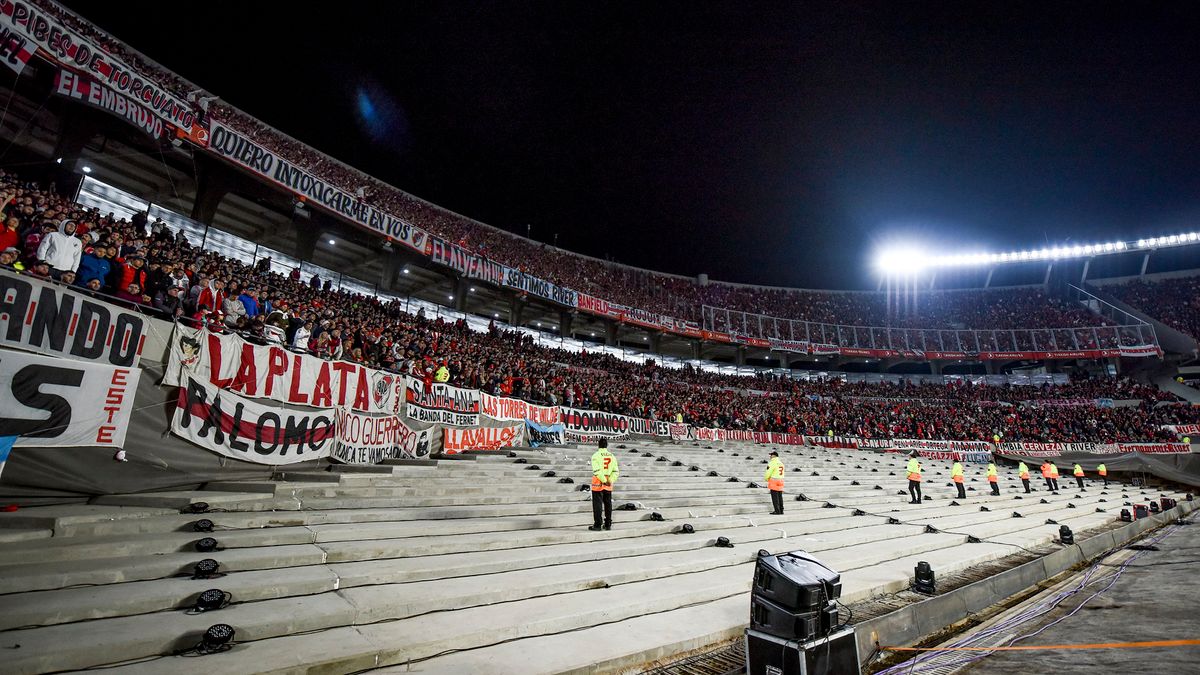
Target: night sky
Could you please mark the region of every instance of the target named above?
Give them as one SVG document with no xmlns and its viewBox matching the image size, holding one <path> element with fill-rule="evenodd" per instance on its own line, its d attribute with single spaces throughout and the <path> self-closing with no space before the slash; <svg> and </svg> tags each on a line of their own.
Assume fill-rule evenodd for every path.
<svg viewBox="0 0 1200 675">
<path fill-rule="evenodd" d="M 491 224 L 547 241 L 600 257 L 681 274 L 709 273 L 713 279 L 813 287 L 874 287 L 867 270 L 873 249 L 899 239 L 988 250 L 1172 233 L 1200 222 L 1200 9 L 1187 2 L 1053 3 L 893 2 L 876 3 L 476 2 L 319 3 L 326 11 L 300 11 L 298 2 L 203 3 L 186 12 L 144 2 L 66 4 L 136 48 L 231 103 L 301 140 L 418 196 Z"/>
</svg>

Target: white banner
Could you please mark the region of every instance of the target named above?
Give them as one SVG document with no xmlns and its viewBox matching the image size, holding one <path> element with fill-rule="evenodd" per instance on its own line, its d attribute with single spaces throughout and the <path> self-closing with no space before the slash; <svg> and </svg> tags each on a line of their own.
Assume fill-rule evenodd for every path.
<svg viewBox="0 0 1200 675">
<path fill-rule="evenodd" d="M 495 451 L 502 448 L 522 445 L 524 440 L 525 423 L 502 427 L 484 427 L 460 429 L 454 428 L 443 428 L 443 453 L 448 454 L 456 454 L 469 450 Z"/>
<path fill-rule="evenodd" d="M 126 368 L 97 363 L 89 363 L 0 349 L 0 437 L 17 436 L 16 447 L 120 447 L 124 445 L 135 394 L 141 371 L 135 368 Z"/>
<path fill-rule="evenodd" d="M 427 234 L 422 230 L 311 174 L 304 168 L 296 165 L 258 144 L 223 122 L 214 120 L 211 125 L 210 150 L 232 162 L 346 219 L 384 235 L 426 255 Z"/>
<path fill-rule="evenodd" d="M 517 399 L 493 396 L 489 394 L 481 392 L 481 413 L 488 418 L 499 421 L 519 421 L 530 420 L 542 426 L 549 426 L 561 422 L 562 418 L 561 409 L 556 406 L 540 406 Z"/>
<path fill-rule="evenodd" d="M 0 345 L 80 361 L 103 363 L 124 368 L 137 367 L 149 325 L 144 316 L 52 283 L 43 282 L 28 276 L 17 276 L 7 271 L 0 271 Z"/>
<path fill-rule="evenodd" d="M 406 414 L 409 418 L 422 423 L 432 423 L 460 427 L 475 427 L 480 425 L 481 392 L 477 390 L 457 388 L 449 385 L 436 383 L 426 387 L 423 381 L 411 377 L 407 378 L 406 400 Z"/>
<path fill-rule="evenodd" d="M 624 437 L 630 432 L 630 418 L 623 415 L 598 411 L 569 408 L 562 408 L 563 420 L 567 433 L 577 437 Z"/>
<path fill-rule="evenodd" d="M 691 438 L 691 429 L 689 425 L 677 423 L 670 423 L 668 426 L 668 431 L 669 435 L 672 440 L 687 440 Z"/>
<path fill-rule="evenodd" d="M 670 424 L 664 420 L 652 420 L 636 418 L 629 418 L 629 432 L 636 435 L 662 437 L 670 437 Z"/>
<path fill-rule="evenodd" d="M 920 439 L 892 439 L 890 446 L 903 450 L 926 450 L 990 452 L 994 446 L 990 443 L 985 441 L 930 440 Z"/>
<path fill-rule="evenodd" d="M 429 456 L 433 428 L 416 430 L 407 425 L 397 415 L 370 415 L 357 413 L 347 408 L 340 408 L 335 411 L 335 443 L 331 452 L 331 458 L 337 461 L 350 464 L 377 464 L 387 459 L 417 459 Z"/>
<path fill-rule="evenodd" d="M 205 382 L 190 377 L 179 390 L 177 405 L 171 424 L 171 431 L 195 444 L 227 457 L 260 464 L 285 465 L 328 457 L 333 446 L 334 430 L 333 410 L 329 409 L 306 411 L 279 406 L 268 406 L 216 388 Z"/>
<path fill-rule="evenodd" d="M 177 325 L 172 338 L 163 384 L 181 386 L 190 375 L 219 388 L 251 398 L 264 398 L 295 405 L 320 408 L 349 407 L 363 412 L 398 414 L 400 410 L 406 376 L 343 361 L 329 361 L 310 355 L 293 352 L 276 345 L 254 345 L 235 335 L 213 333 Z"/>
<path fill-rule="evenodd" d="M 1184 425 L 1164 425 L 1162 428 L 1167 430 L 1180 436 L 1200 436 L 1200 425 L 1194 424 L 1188 424 Z"/>
<path fill-rule="evenodd" d="M 1067 454 L 1121 454 L 1137 452 L 1148 454 L 1186 454 L 1191 452 L 1190 445 L 1181 443 L 1047 443 L 1016 442 L 999 444 L 998 452 L 1002 454 L 1027 457 L 1049 457 Z"/>
</svg>

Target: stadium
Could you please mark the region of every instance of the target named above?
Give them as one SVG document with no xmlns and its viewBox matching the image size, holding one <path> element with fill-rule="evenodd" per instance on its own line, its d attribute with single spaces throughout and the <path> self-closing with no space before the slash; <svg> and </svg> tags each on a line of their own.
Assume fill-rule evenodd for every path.
<svg viewBox="0 0 1200 675">
<path fill-rule="evenodd" d="M 364 172 L 221 99 L 221 80 L 196 84 L 139 51 L 138 35 L 112 34 L 54 0 L 0 0 L 0 142 L 0 637 L 4 673 L 513 673 L 798 674 L 1120 670 L 1133 673 L 1194 672 L 1200 641 L 1190 627 L 1193 493 L 1200 481 L 1200 227 L 1138 227 L 1088 240 L 1049 237 L 1009 249 L 896 241 L 876 247 L 857 287 L 762 285 L 627 265 L 466 217 Z"/>
</svg>

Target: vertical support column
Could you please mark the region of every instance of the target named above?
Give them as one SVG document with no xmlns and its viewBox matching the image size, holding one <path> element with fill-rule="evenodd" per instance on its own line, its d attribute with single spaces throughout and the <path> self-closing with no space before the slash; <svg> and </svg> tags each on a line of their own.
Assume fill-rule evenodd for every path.
<svg viewBox="0 0 1200 675">
<path fill-rule="evenodd" d="M 1145 276 L 1146 272 L 1150 258 L 1150 251 L 1144 254 L 1139 276 Z"/>
<path fill-rule="evenodd" d="M 572 335 L 574 312 L 564 309 L 559 311 L 560 335 L 562 337 L 571 337 Z"/>
<path fill-rule="evenodd" d="M 98 125 L 76 105 L 67 105 L 60 123 L 52 159 L 62 158 L 62 163 L 58 165 L 55 187 L 59 194 L 73 197 L 77 192 L 82 179 L 80 157 L 85 146 L 98 132 Z"/>
<path fill-rule="evenodd" d="M 1088 258 L 1085 262 L 1082 273 L 1080 281 L 1081 284 L 1086 282 L 1090 266 L 1091 258 Z"/>
<path fill-rule="evenodd" d="M 735 365 L 740 367 L 745 365 L 746 351 L 745 345 L 737 345 L 736 350 L 735 361 Z"/>
<path fill-rule="evenodd" d="M 455 278 L 453 286 L 453 308 L 461 313 L 466 311 L 468 296 L 470 287 L 470 282 L 467 278 L 459 276 Z"/>
<path fill-rule="evenodd" d="M 649 334 L 649 338 L 650 350 L 655 354 L 661 354 L 661 344 L 662 332 L 656 331 L 651 331 Z"/>
<path fill-rule="evenodd" d="M 943 373 L 943 362 L 939 360 L 930 360 L 931 374 L 937 376 L 941 376 Z"/>
<path fill-rule="evenodd" d="M 697 340 L 692 343 L 692 358 L 698 360 L 702 358 L 703 348 L 703 340 Z"/>
<path fill-rule="evenodd" d="M 321 232 L 319 216 L 312 214 L 307 218 L 293 214 L 291 221 L 294 230 L 295 238 L 293 254 L 300 261 L 312 261 Z M 216 206 L 212 207 L 214 214 Z"/>
<path fill-rule="evenodd" d="M 985 289 L 990 287 L 991 282 L 995 268 L 989 268 L 989 269 L 984 286 Z"/>
<path fill-rule="evenodd" d="M 605 344 L 609 346 L 616 346 L 619 340 L 620 324 L 614 320 L 605 320 Z"/>
<path fill-rule="evenodd" d="M 510 296 L 509 323 L 513 326 L 520 326 L 522 322 L 522 318 L 525 302 L 518 293 L 513 292 Z"/>
<path fill-rule="evenodd" d="M 396 285 L 396 278 L 401 267 L 401 263 L 400 254 L 394 250 L 386 253 L 383 259 L 381 274 L 378 282 L 380 290 L 387 292 L 392 292 Z"/>
<path fill-rule="evenodd" d="M 216 212 L 224 196 L 230 192 L 233 182 L 233 178 L 230 174 L 229 169 L 218 164 L 216 160 L 196 152 L 194 156 L 194 162 L 196 173 L 196 194 L 191 213 L 191 218 L 206 225 L 211 225 Z"/>
</svg>

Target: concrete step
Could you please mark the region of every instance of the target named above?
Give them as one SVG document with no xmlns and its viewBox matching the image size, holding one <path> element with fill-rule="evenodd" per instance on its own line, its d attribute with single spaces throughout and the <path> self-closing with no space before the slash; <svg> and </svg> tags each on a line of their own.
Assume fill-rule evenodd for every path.
<svg viewBox="0 0 1200 675">
<path fill-rule="evenodd" d="M 692 603 L 712 603 L 724 598 L 743 597 L 742 625 L 752 570 L 753 551 L 746 551 L 742 562 L 706 571 L 510 602 L 500 606 L 474 607 L 360 626 L 355 630 L 372 644 L 378 665 L 401 663 L 450 651 L 483 647 L 516 638 L 558 633 L 673 610 Z M 1009 548 L 999 545 L 965 545 L 954 543 L 951 535 L 913 535 L 914 545 L 922 551 L 874 564 L 863 555 L 890 556 L 874 543 L 844 548 L 840 556 L 828 551 L 820 556 L 833 566 L 833 559 L 845 563 L 843 581 L 849 586 L 843 596 L 847 603 L 873 593 L 899 590 L 907 585 L 914 554 L 932 561 L 944 575 L 1001 555 Z M 256 667 L 264 672 L 282 672 L 281 667 L 265 661 L 265 655 L 277 653 L 274 647 L 253 643 L 239 647 L 254 654 Z M 341 650 L 334 662 L 315 654 L 316 662 L 336 671 L 349 661 L 360 662 L 365 653 Z M 230 672 L 224 662 L 234 665 L 233 659 L 213 658 L 207 672 Z M 804 542 L 787 538 L 768 550 L 792 550 Z M 267 634 L 268 626 L 247 629 L 251 640 Z M 124 672 L 151 672 L 144 663 L 120 669 Z M 862 582 L 853 586 L 847 582 L 856 570 L 861 570 Z M 723 552 L 733 560 L 738 556 L 738 549 L 709 549 Z M 166 663 L 155 662 L 158 668 L 168 667 L 175 671 L 177 658 Z M 487 631 L 480 628 L 485 616 L 492 617 Z M 180 672 L 191 672 L 194 666 L 183 662 Z M 902 554 L 912 547 L 894 546 L 893 551 Z M 929 546 L 952 544 L 947 548 L 929 550 Z M 373 604 L 374 600 L 355 598 Z"/>
</svg>

